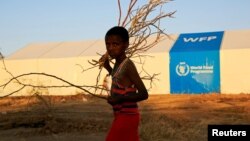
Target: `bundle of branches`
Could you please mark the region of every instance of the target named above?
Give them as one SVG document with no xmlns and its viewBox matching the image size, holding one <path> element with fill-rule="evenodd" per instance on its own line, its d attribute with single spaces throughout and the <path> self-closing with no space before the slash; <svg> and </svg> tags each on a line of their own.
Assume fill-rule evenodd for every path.
<svg viewBox="0 0 250 141">
<path fill-rule="evenodd" d="M 165 13 L 162 9 L 164 5 L 165 4 L 171 0 L 150 0 L 149 3 L 145 4 L 139 8 L 133 9 L 134 6 L 137 1 L 138 0 L 131 0 L 128 10 L 128 12 L 121 25 L 120 19 L 119 21 L 119 25 L 122 26 L 127 27 L 130 37 L 133 39 L 132 42 L 127 50 L 127 53 L 129 57 L 133 56 L 137 54 L 143 53 L 147 51 L 151 48 L 155 46 L 161 40 L 163 36 L 161 35 L 165 35 L 168 36 L 165 32 L 164 33 L 165 29 L 162 29 L 161 24 L 160 26 L 161 19 L 168 17 L 172 17 L 175 12 Z M 154 35 L 154 39 L 150 42 L 148 42 L 148 38 L 153 36 Z M 157 14 L 153 12 L 157 10 L 159 10 L 159 14 Z M 156 14 L 155 16 L 152 14 Z"/>
<path fill-rule="evenodd" d="M 130 0 L 126 15 L 122 17 L 122 13 L 123 11 L 121 5 L 120 0 L 118 0 L 119 13 L 118 26 L 122 26 L 128 29 L 129 35 L 132 40 L 131 39 L 130 45 L 126 51 L 127 56 L 130 57 L 140 57 L 140 54 L 146 52 L 153 47 L 162 40 L 164 36 L 168 36 L 169 35 L 165 33 L 165 29 L 162 28 L 160 23 L 162 19 L 167 18 L 172 18 L 174 14 L 177 11 L 171 12 L 164 12 L 163 7 L 164 5 L 173 0 L 150 0 L 145 4 L 136 8 L 136 3 L 137 5 L 138 0 Z M 101 60 L 95 61 L 97 60 L 91 60 L 94 62 L 89 62 L 93 65 L 102 65 L 105 60 L 111 58 L 108 58 L 108 54 L 106 52 L 105 57 L 104 56 Z M 149 37 L 151 37 L 151 40 L 149 40 Z"/>
<path fill-rule="evenodd" d="M 146 3 L 141 6 L 136 7 L 138 0 L 130 0 L 126 14 L 123 17 L 123 12 L 120 0 L 118 0 L 119 13 L 118 26 L 123 26 L 128 30 L 131 41 L 126 53 L 129 58 L 134 58 L 138 57 L 140 61 L 143 55 L 141 54 L 146 52 L 157 44 L 164 39 L 164 36 L 170 37 L 169 36 L 162 27 L 160 23 L 162 19 L 167 18 L 172 18 L 176 11 L 172 12 L 164 12 L 163 7 L 164 5 L 173 0 L 150 0 Z M 94 66 L 99 66 L 99 68 L 103 68 L 103 64 L 107 58 L 110 62 L 112 60 L 106 52 L 100 60 L 93 60 L 88 62 Z M 150 80 L 150 88 L 152 87 L 152 83 L 155 78 L 158 74 L 151 74 L 147 73 L 145 69 L 142 66 L 142 70 L 146 76 L 140 77 L 145 80 Z M 99 76 L 98 74 L 96 84 L 100 83 L 99 82 Z M 142 61 L 141 62 L 143 65 Z"/>
</svg>

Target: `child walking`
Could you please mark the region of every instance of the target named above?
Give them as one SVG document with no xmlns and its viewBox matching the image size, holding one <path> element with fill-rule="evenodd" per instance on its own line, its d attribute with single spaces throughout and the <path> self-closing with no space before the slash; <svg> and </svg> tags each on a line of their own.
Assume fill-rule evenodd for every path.
<svg viewBox="0 0 250 141">
<path fill-rule="evenodd" d="M 108 97 L 107 102 L 113 107 L 114 115 L 114 119 L 111 127 L 106 137 L 106 141 L 139 141 L 139 130 L 138 132 L 139 127 L 140 115 L 138 108 L 137 102 L 148 99 L 148 93 L 143 82 L 140 77 L 136 68 L 133 62 L 126 56 L 125 52 L 129 45 L 129 35 L 127 30 L 124 27 L 116 26 L 107 31 L 105 36 L 105 40 L 107 52 L 109 56 L 113 59 L 115 59 L 115 63 L 113 69 L 110 65 L 108 60 L 105 60 L 104 67 L 112 77 L 112 84 L 110 92 L 110 96 Z"/>
</svg>

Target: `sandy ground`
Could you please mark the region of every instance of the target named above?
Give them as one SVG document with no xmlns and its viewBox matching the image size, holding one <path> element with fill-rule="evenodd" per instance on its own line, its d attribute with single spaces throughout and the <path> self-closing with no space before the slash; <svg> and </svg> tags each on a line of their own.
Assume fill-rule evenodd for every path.
<svg viewBox="0 0 250 141">
<path fill-rule="evenodd" d="M 84 95 L 76 95 L 74 96 L 53 96 L 48 97 L 44 96 L 16 97 L 9 97 L 0 99 L 0 141 L 60 141 L 103 141 L 112 121 L 112 111 L 110 106 L 104 100 Z M 151 95 L 147 101 L 139 103 L 141 114 L 141 120 L 140 131 L 141 141 L 164 141 L 168 140 L 183 141 L 198 140 L 203 141 L 207 140 L 207 124 L 250 124 L 250 94 L 229 95 L 219 94 L 210 94 L 208 95 Z"/>
</svg>

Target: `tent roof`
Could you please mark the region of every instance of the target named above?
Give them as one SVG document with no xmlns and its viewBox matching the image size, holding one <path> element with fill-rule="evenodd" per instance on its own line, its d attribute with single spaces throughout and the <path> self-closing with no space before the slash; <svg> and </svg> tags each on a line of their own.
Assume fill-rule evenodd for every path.
<svg viewBox="0 0 250 141">
<path fill-rule="evenodd" d="M 6 58 L 8 59 L 27 59 L 48 58 L 62 58 L 69 57 L 90 56 L 95 56 L 99 53 L 104 54 L 106 51 L 105 43 L 104 40 L 92 40 L 88 41 L 84 41 L 68 42 L 64 42 L 44 43 L 37 43 L 31 44 L 19 50 L 11 55 Z M 149 52 L 167 52 L 169 51 L 177 36 L 175 34 L 174 36 L 170 36 L 170 38 L 166 37 L 164 37 L 162 41 L 159 42 L 156 46 L 149 50 Z M 153 36 L 151 39 L 150 37 L 148 42 L 149 42 L 154 40 Z"/>
<path fill-rule="evenodd" d="M 19 50 L 8 57 L 6 58 L 9 59 L 26 59 L 45 58 L 56 58 L 71 57 L 75 57 L 80 56 L 85 53 L 86 49 L 87 50 L 95 44 L 97 44 L 97 42 L 101 42 L 101 40 L 90 40 L 92 41 L 87 41 L 69 42 L 65 42 L 45 43 L 36 43 L 30 44 L 27 46 Z"/>
<path fill-rule="evenodd" d="M 224 34 L 223 41 L 221 47 L 221 49 L 250 49 L 250 30 L 239 30 L 235 31 L 225 31 Z"/>
</svg>

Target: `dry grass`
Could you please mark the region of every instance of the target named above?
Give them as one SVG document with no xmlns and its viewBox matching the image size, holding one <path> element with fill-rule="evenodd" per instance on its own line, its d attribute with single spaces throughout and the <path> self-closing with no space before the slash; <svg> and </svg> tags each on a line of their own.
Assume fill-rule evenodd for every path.
<svg viewBox="0 0 250 141">
<path fill-rule="evenodd" d="M 11 97 L 3 99 L 0 99 L 0 140 L 11 140 L 22 139 L 26 141 L 37 140 L 88 140 L 99 141 L 103 140 L 112 120 L 112 113 L 111 108 L 105 101 L 88 96 L 80 95 L 73 96 L 50 96 L 39 98 L 35 96 L 31 97 Z M 153 95 L 146 101 L 142 102 L 139 104 L 141 112 L 141 122 L 140 131 L 141 141 L 167 141 L 165 140 L 183 141 L 198 140 L 203 141 L 207 140 L 207 124 L 250 124 L 250 94 L 230 95 L 221 95 L 211 94 L 209 95 Z"/>
</svg>

